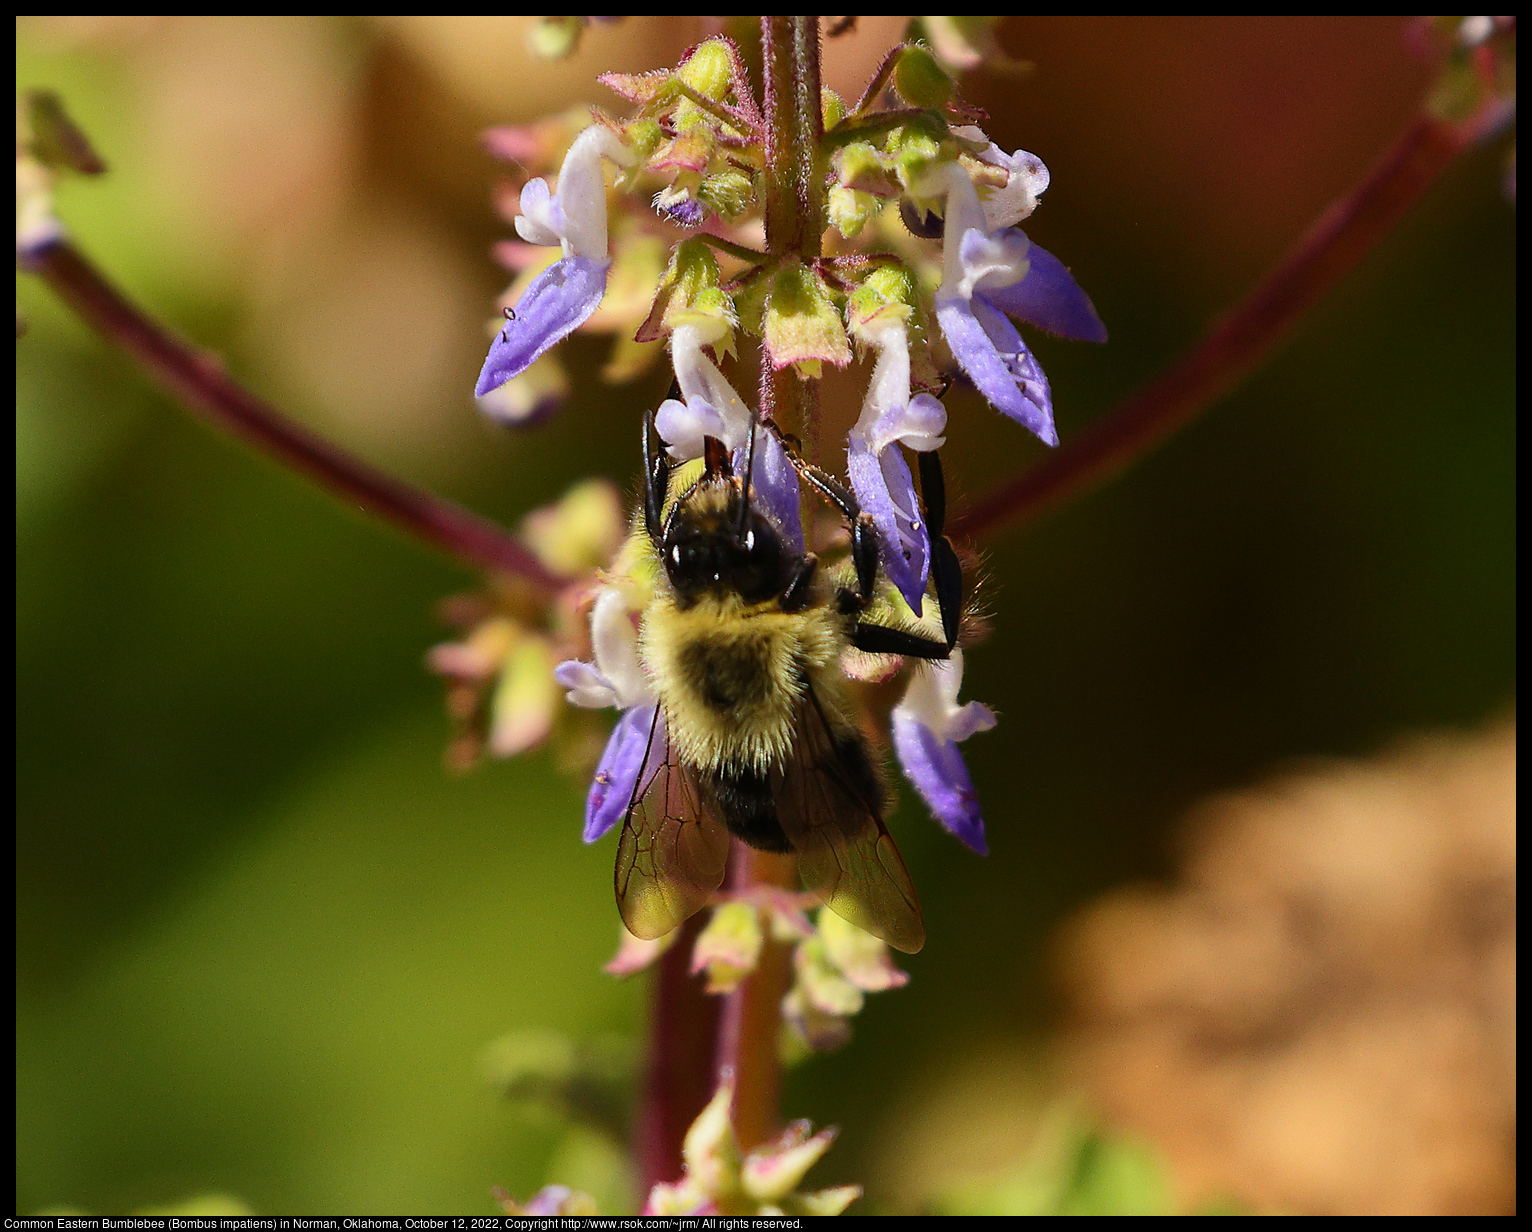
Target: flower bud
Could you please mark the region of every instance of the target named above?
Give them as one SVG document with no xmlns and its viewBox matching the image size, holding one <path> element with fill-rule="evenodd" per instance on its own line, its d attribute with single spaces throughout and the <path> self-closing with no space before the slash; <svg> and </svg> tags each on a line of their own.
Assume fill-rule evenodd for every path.
<svg viewBox="0 0 1532 1232">
<path fill-rule="evenodd" d="M 859 141 L 850 143 L 836 151 L 833 162 L 837 183 L 850 188 L 887 197 L 897 196 L 900 190 L 883 165 L 883 157 L 870 142 Z"/>
<path fill-rule="evenodd" d="M 851 1203 L 859 1198 L 863 1191 L 860 1185 L 851 1184 L 829 1188 L 819 1191 L 798 1195 L 793 1208 L 805 1215 L 816 1216 L 834 1216 L 842 1214 Z"/>
<path fill-rule="evenodd" d="M 828 88 L 824 88 L 821 92 L 822 114 L 822 125 L 824 130 L 828 131 L 841 121 L 846 115 L 848 110 L 844 101 L 838 93 Z"/>
<path fill-rule="evenodd" d="M 638 166 L 646 164 L 665 139 L 664 131 L 658 121 L 652 118 L 640 116 L 627 123 L 623 129 L 623 139 L 625 144 L 635 152 Z"/>
<path fill-rule="evenodd" d="M 818 377 L 820 364 L 825 361 L 841 367 L 850 362 L 851 352 L 842 321 L 823 278 L 815 270 L 795 263 L 782 265 L 775 275 L 764 321 L 765 344 L 774 369 L 797 363 L 802 376 Z"/>
<path fill-rule="evenodd" d="M 919 196 L 918 186 L 928 181 L 932 168 L 943 159 L 942 144 L 936 137 L 917 126 L 907 124 L 891 130 L 885 144 L 895 172 L 905 190 Z"/>
<path fill-rule="evenodd" d="M 866 276 L 847 300 L 847 323 L 851 336 L 865 344 L 872 344 L 883 327 L 891 323 L 908 321 L 913 313 L 912 303 L 915 295 L 915 281 L 913 275 L 902 265 L 892 263 L 879 266 Z"/>
<path fill-rule="evenodd" d="M 807 1172 L 827 1151 L 835 1139 L 836 1131 L 832 1128 L 811 1137 L 807 1134 L 808 1122 L 798 1121 L 777 1138 L 752 1151 L 745 1159 L 741 1176 L 742 1186 L 747 1194 L 761 1201 L 779 1201 L 796 1188 Z"/>
<path fill-rule="evenodd" d="M 879 992 L 908 984 L 909 975 L 892 964 L 888 946 L 882 940 L 844 920 L 829 910 L 823 909 L 818 913 L 817 922 L 827 956 L 852 984 L 866 992 Z"/>
<path fill-rule="evenodd" d="M 635 936 L 624 927 L 617 954 L 602 968 L 606 973 L 618 977 L 629 976 L 647 968 L 672 946 L 681 931 L 676 929 L 654 940 L 645 940 Z"/>
<path fill-rule="evenodd" d="M 759 913 L 754 904 L 742 902 L 727 902 L 716 908 L 709 923 L 698 937 L 693 950 L 691 972 L 707 970 L 707 993 L 723 993 L 731 991 L 756 968 L 764 940 Z"/>
<path fill-rule="evenodd" d="M 832 960 L 821 934 L 805 942 L 793 953 L 798 985 L 811 1005 L 825 1013 L 843 1017 L 858 1014 L 864 1003 L 863 991 L 846 979 Z"/>
<path fill-rule="evenodd" d="M 677 70 L 676 77 L 696 92 L 716 101 L 724 100 L 732 86 L 736 64 L 732 45 L 724 39 L 714 37 L 698 45 Z"/>
<path fill-rule="evenodd" d="M 491 719 L 488 748 L 495 757 L 509 757 L 535 746 L 547 736 L 551 728 L 553 715 L 561 690 L 553 675 L 556 657 L 546 637 L 529 633 L 517 642 L 506 657 L 490 708 Z"/>
<path fill-rule="evenodd" d="M 721 275 L 717 261 L 710 247 L 700 239 L 688 239 L 676 247 L 660 293 L 668 296 L 662 319 L 663 327 L 670 332 L 682 325 L 699 325 L 710 335 L 721 340 L 730 334 L 738 321 L 732 299 L 721 287 Z"/>
<path fill-rule="evenodd" d="M 944 108 L 955 94 L 955 83 L 929 49 L 915 44 L 904 48 L 895 67 L 893 80 L 896 89 L 902 98 L 912 106 L 935 109 Z"/>
<path fill-rule="evenodd" d="M 683 1141 L 683 1156 L 689 1181 L 715 1200 L 730 1195 L 737 1190 L 740 1154 L 731 1119 L 733 1086 L 726 1083 L 720 1086 L 712 1099 L 689 1129 Z"/>
<path fill-rule="evenodd" d="M 745 213 L 754 202 L 754 186 L 751 176 L 741 169 L 729 167 L 724 170 L 704 178 L 697 192 L 697 198 L 724 219 L 732 220 Z"/>
<path fill-rule="evenodd" d="M 608 564 L 621 546 L 625 530 L 621 496 L 611 480 L 596 478 L 575 484 L 557 502 L 532 511 L 522 522 L 522 536 L 544 565 L 561 577 L 570 577 Z"/>
</svg>

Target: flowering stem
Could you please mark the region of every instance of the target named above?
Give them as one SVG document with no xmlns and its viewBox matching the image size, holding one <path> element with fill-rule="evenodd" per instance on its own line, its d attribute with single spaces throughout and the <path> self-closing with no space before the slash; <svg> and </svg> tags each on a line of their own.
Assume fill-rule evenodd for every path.
<svg viewBox="0 0 1532 1232">
<path fill-rule="evenodd" d="M 654 975 L 649 1050 L 635 1129 L 635 1158 L 642 1194 L 648 1194 L 656 1183 L 675 1181 L 683 1173 L 682 1147 L 686 1132 L 712 1096 L 713 1061 L 719 1017 L 719 1000 L 705 992 L 701 980 L 689 971 L 693 949 L 705 918 L 700 912 L 682 925 L 680 935 L 660 959 Z"/>
<path fill-rule="evenodd" d="M 1254 370 L 1307 312 L 1379 242 L 1392 226 L 1464 149 L 1485 133 L 1487 126 L 1456 125 L 1422 115 L 1418 118 L 1353 191 L 1332 204 L 1272 272 L 1177 363 L 1041 464 L 1002 484 L 953 521 L 953 534 L 973 537 L 1029 518 L 1063 500 L 1114 476 L 1199 414 Z"/>
<path fill-rule="evenodd" d="M 819 258 L 825 222 L 824 174 L 821 162 L 820 37 L 818 17 L 763 16 L 762 27 L 766 161 L 764 196 L 767 252 L 773 258 L 811 260 Z M 733 1118 L 736 1137 L 746 1150 L 775 1135 L 780 1121 L 781 1064 L 779 1051 L 780 1009 L 790 971 L 787 947 L 767 939 L 755 970 L 727 997 L 722 1012 L 714 1061 L 717 1081 L 734 1086 Z M 761 408 L 786 429 L 800 432 L 812 459 L 818 383 L 800 378 L 791 366 L 776 371 L 762 355 Z M 791 890 L 797 885 L 794 858 L 758 851 L 734 839 L 731 860 L 731 890 L 738 893 L 763 884 Z"/>
<path fill-rule="evenodd" d="M 174 337 L 119 292 L 71 243 L 62 239 L 26 255 L 22 267 L 41 276 L 70 307 L 108 339 L 137 360 L 155 382 L 191 412 L 306 476 L 340 497 L 426 541 L 472 567 L 519 576 L 542 590 L 554 592 L 560 584 L 523 543 L 503 528 L 447 500 L 395 478 L 350 455 L 274 409 L 231 380 L 218 360 Z"/>
<path fill-rule="evenodd" d="M 821 102 L 819 17 L 815 16 L 764 16 L 762 20 L 766 170 L 764 188 L 766 247 L 770 257 L 819 258 L 826 221 L 826 197 L 820 147 L 823 135 Z M 791 367 L 774 370 L 763 360 L 763 406 L 783 429 L 800 435 L 807 460 L 817 461 L 818 382 L 799 379 Z"/>
<path fill-rule="evenodd" d="M 782 1073 L 779 1047 L 782 1000 L 787 991 L 790 968 L 790 949 L 768 936 L 754 972 L 727 996 L 720 1020 L 716 1063 L 718 1083 L 732 1082 L 735 1090 L 733 1109 L 734 1129 L 742 1147 L 747 1150 L 774 1136 L 778 1130 Z M 735 892 L 766 884 L 789 890 L 797 887 L 794 858 L 760 851 L 733 840 L 731 890 Z"/>
</svg>

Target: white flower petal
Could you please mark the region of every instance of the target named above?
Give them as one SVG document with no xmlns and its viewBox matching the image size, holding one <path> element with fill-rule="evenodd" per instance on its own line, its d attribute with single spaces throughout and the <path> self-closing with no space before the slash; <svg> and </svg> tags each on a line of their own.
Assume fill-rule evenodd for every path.
<svg viewBox="0 0 1532 1232">
<path fill-rule="evenodd" d="M 549 246 L 560 243 L 564 229 L 564 219 L 558 202 L 550 192 L 547 182 L 540 178 L 529 181 L 523 188 L 520 195 L 520 212 L 513 222 L 517 233 L 526 243 Z"/>
<path fill-rule="evenodd" d="M 653 694 L 639 660 L 637 645 L 637 635 L 626 599 L 618 588 L 609 586 L 601 589 L 591 613 L 591 635 L 595 666 L 610 683 L 618 704 L 626 709 L 651 699 Z"/>
<path fill-rule="evenodd" d="M 895 713 L 914 720 L 932 732 L 939 740 L 958 742 L 977 732 L 991 729 L 997 723 L 993 711 L 979 703 L 957 704 L 957 696 L 961 689 L 964 667 L 962 650 L 954 649 L 947 661 L 934 661 L 920 666 L 912 674 L 904 697 L 895 709 Z"/>
<path fill-rule="evenodd" d="M 600 708 L 619 705 L 616 693 L 611 683 L 595 665 L 579 660 L 567 660 L 556 667 L 554 673 L 555 681 L 567 690 L 566 699 L 570 704 L 584 708 Z"/>
<path fill-rule="evenodd" d="M 746 444 L 753 416 L 741 398 L 706 353 L 704 347 L 721 336 L 721 330 L 709 338 L 702 324 L 688 323 L 676 327 L 671 334 L 672 359 L 675 375 L 685 401 L 690 406 L 699 401 L 714 409 L 722 419 L 725 434 L 719 439 L 732 451 Z"/>
</svg>

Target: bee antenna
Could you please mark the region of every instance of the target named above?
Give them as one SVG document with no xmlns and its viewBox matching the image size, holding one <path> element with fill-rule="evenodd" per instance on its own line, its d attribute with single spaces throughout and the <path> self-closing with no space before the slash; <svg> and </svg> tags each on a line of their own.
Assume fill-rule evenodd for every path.
<svg viewBox="0 0 1532 1232">
<path fill-rule="evenodd" d="M 738 524 L 738 533 L 743 536 L 748 519 L 750 506 L 750 494 L 757 433 L 759 429 L 755 415 L 752 413 L 749 420 L 749 433 L 746 454 L 746 465 L 744 474 L 743 495 Z"/>
</svg>

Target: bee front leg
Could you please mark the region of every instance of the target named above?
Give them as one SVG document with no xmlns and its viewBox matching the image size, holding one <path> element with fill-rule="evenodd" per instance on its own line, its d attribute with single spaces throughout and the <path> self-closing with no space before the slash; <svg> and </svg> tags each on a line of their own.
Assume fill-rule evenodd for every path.
<svg viewBox="0 0 1532 1232">
<path fill-rule="evenodd" d="M 818 558 L 812 554 L 808 554 L 797 565 L 779 600 L 781 608 L 784 612 L 796 612 L 806 606 L 810 597 L 811 584 L 817 572 Z"/>
<path fill-rule="evenodd" d="M 644 513 L 646 533 L 658 551 L 663 537 L 663 508 L 668 495 L 671 466 L 669 454 L 665 444 L 659 437 L 655 425 L 655 412 L 651 411 L 645 415 L 643 435 L 644 485 Z"/>
<path fill-rule="evenodd" d="M 946 506 L 944 478 L 937 452 L 933 450 L 917 454 L 923 504 L 926 511 L 929 540 L 931 547 L 931 568 L 947 649 L 951 649 L 957 642 L 962 608 L 962 569 L 954 548 L 944 532 Z"/>
</svg>

